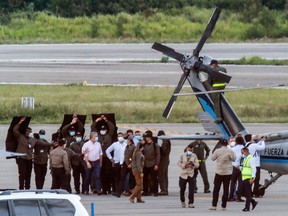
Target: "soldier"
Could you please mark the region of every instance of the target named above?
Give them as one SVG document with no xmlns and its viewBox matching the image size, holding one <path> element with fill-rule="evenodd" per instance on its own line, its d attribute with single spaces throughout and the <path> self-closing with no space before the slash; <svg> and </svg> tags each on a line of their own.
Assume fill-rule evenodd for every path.
<svg viewBox="0 0 288 216">
<path fill-rule="evenodd" d="M 34 148 L 34 160 L 33 158 L 34 166 L 35 180 L 36 188 L 39 189 L 43 189 L 44 181 L 45 183 L 45 178 L 47 171 L 48 156 L 49 154 L 50 146 L 48 146 L 36 145 Z M 48 142 L 45 137 L 45 130 L 41 129 L 37 135 L 38 135 L 38 139 L 45 141 L 48 145 Z"/>
<path fill-rule="evenodd" d="M 67 152 L 64 149 L 66 141 L 65 139 L 58 139 L 57 141 L 57 145 L 58 147 L 54 149 L 50 152 L 50 164 L 52 176 L 52 185 L 51 189 L 63 189 L 69 191 L 68 184 L 67 176 L 71 175 L 70 174 L 70 166 Z"/>
<path fill-rule="evenodd" d="M 70 145 L 70 143 L 75 142 L 75 136 L 77 132 L 80 132 L 82 136 L 83 135 L 84 129 L 84 127 L 82 123 L 77 117 L 78 116 L 74 114 L 71 123 L 68 124 L 63 127 L 61 131 L 62 135 L 67 141 L 66 147 L 69 147 Z M 78 125 L 78 129 L 76 132 L 76 125 Z"/>
<path fill-rule="evenodd" d="M 144 147 L 143 154 L 145 158 L 145 162 L 143 171 L 144 175 L 143 182 L 143 194 L 141 195 L 145 196 L 149 195 L 149 193 L 153 192 L 154 196 L 158 196 L 158 168 L 160 161 L 160 150 L 158 145 L 153 140 L 153 136 L 151 131 L 147 131 L 143 134 L 144 142 Z M 152 186 L 151 190 L 149 191 L 148 192 L 149 182 L 149 176 L 151 176 Z"/>
<path fill-rule="evenodd" d="M 197 140 L 196 140 L 190 144 L 193 148 L 193 152 L 196 154 L 198 159 L 199 165 L 198 169 L 195 170 L 195 174 L 194 174 L 196 182 L 195 191 L 196 194 L 197 192 L 197 179 L 198 173 L 199 171 L 203 180 L 204 186 L 204 193 L 210 193 L 210 185 L 208 179 L 207 173 L 206 166 L 205 162 L 208 157 L 210 152 L 210 148 L 208 147 L 206 143 L 199 139 Z"/>
<path fill-rule="evenodd" d="M 84 189 L 85 171 L 84 167 L 82 163 L 83 159 L 82 149 L 84 142 L 82 139 L 82 136 L 80 132 L 77 132 L 76 135 L 76 139 L 74 143 L 69 146 L 69 148 L 73 150 L 79 156 L 72 158 L 71 162 L 72 170 L 73 170 L 74 186 L 76 193 L 76 194 L 80 194 L 80 175 L 82 179 L 82 185 L 81 189 L 83 195 L 85 191 Z"/>
<path fill-rule="evenodd" d="M 166 140 L 162 140 L 162 143 L 160 147 L 160 160 L 158 174 L 159 178 L 159 182 L 160 190 L 159 195 L 168 195 L 168 167 L 170 162 L 169 157 L 169 156 L 171 149 L 171 144 L 170 140 L 164 139 Z M 158 136 L 166 135 L 165 134 L 163 130 L 159 130 L 161 131 L 158 131 Z M 158 143 L 159 145 L 159 140 Z"/>
<path fill-rule="evenodd" d="M 49 146 L 51 146 L 51 144 L 39 139 L 39 140 L 35 139 L 33 136 L 32 129 L 28 127 L 25 129 L 25 133 L 24 135 L 20 133 L 19 128 L 21 124 L 25 121 L 26 117 L 24 117 L 20 119 L 20 121 L 14 127 L 13 129 L 13 133 L 17 140 L 18 144 L 16 151 L 16 152 L 21 153 L 25 153 L 26 155 L 25 156 L 21 156 L 16 158 L 16 162 L 18 166 L 19 180 L 19 189 L 21 190 L 26 189 L 30 189 L 32 167 L 33 149 L 36 145 Z"/>
<path fill-rule="evenodd" d="M 98 134 L 98 142 L 100 142 L 103 153 L 103 158 L 101 170 L 101 178 L 102 190 L 101 194 L 106 194 L 111 191 L 112 183 L 112 174 L 113 170 L 112 168 L 112 164 L 108 157 L 107 157 L 105 152 L 108 147 L 112 144 L 112 139 L 115 129 L 115 127 L 112 122 L 107 119 L 103 114 L 102 116 L 98 118 L 92 123 L 91 127 L 91 131 L 96 131 Z M 102 124 L 99 131 L 98 127 Z"/>
</svg>

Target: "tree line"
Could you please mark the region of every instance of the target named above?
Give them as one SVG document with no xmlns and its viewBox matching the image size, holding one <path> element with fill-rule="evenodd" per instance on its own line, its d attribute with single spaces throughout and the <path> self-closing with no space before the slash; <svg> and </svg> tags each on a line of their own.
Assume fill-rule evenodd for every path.
<svg viewBox="0 0 288 216">
<path fill-rule="evenodd" d="M 66 17 L 91 16 L 101 14 L 107 14 L 114 15 L 123 12 L 133 14 L 140 12 L 147 13 L 147 14 L 152 13 L 158 10 L 168 10 L 172 8 L 180 9 L 189 6 L 193 6 L 201 8 L 212 8 L 216 6 L 233 11 L 242 11 L 247 10 L 257 14 L 257 9 L 257 8 L 265 7 L 270 10 L 284 11 L 288 9 L 286 0 L 239 0 L 235 1 L 227 0 L 128 0 L 74 0 L 2 0 L 0 3 L 0 10 L 1 14 L 5 14 L 17 11 L 21 11 L 30 10 L 50 13 L 57 16 Z M 256 11 L 250 11 L 253 9 Z"/>
</svg>

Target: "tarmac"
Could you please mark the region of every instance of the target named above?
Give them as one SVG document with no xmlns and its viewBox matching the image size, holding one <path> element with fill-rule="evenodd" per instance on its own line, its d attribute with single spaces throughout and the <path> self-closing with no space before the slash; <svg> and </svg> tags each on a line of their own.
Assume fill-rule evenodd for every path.
<svg viewBox="0 0 288 216">
<path fill-rule="evenodd" d="M 244 203 L 234 202 L 229 202 L 226 210 L 221 210 L 221 202 L 222 190 L 220 193 L 217 211 L 212 211 L 208 209 L 212 201 L 212 193 L 208 194 L 204 193 L 203 183 L 200 174 L 198 177 L 198 193 L 195 194 L 195 208 L 182 208 L 179 196 L 178 180 L 180 171 L 177 165 L 178 158 L 190 141 L 172 141 L 172 148 L 170 156 L 169 175 L 169 195 L 156 197 L 152 196 L 146 196 L 142 198 L 146 202 L 142 204 L 138 203 L 133 204 L 128 201 L 129 197 L 125 196 L 121 196 L 121 198 L 116 198 L 110 194 L 98 196 L 93 194 L 89 195 L 81 195 L 81 201 L 89 213 L 91 212 L 91 203 L 95 207 L 95 215 L 153 215 L 162 216 L 189 215 L 193 214 L 198 215 L 237 215 L 250 214 L 263 216 L 268 215 L 278 216 L 287 214 L 288 193 L 287 176 L 283 176 L 274 184 L 267 189 L 263 198 L 256 198 L 259 203 L 255 209 L 251 213 L 240 212 L 244 207 Z M 120 130 L 124 131 L 128 128 L 139 128 L 143 131 L 148 128 L 156 131 L 162 129 L 166 130 L 171 134 L 173 132 L 178 134 L 204 132 L 200 124 L 130 124 L 128 125 L 118 125 Z M 18 180 L 17 167 L 14 159 L 6 160 L 3 156 L 0 160 L 1 179 L 0 188 L 18 188 Z M 288 129 L 287 124 L 249 124 L 247 127 L 253 134 L 283 130 Z M 215 165 L 217 164 L 208 158 L 206 162 L 207 169 L 210 186 L 210 190 L 213 191 L 213 180 L 215 173 Z M 46 134 L 51 134 L 58 129 L 59 125 L 30 125 L 35 133 L 42 128 L 46 130 Z M 0 139 L 4 146 L 8 125 L 0 125 Z M 44 189 L 49 189 L 51 185 L 51 176 L 48 171 L 46 178 Z M 264 179 L 269 177 L 268 173 L 262 169 L 261 182 L 263 183 Z M 214 148 L 216 142 L 206 141 L 211 150 Z M 34 173 L 31 180 L 31 189 L 35 189 Z M 71 185 L 73 189 L 73 179 Z M 188 195 L 186 190 L 186 200 Z"/>
</svg>

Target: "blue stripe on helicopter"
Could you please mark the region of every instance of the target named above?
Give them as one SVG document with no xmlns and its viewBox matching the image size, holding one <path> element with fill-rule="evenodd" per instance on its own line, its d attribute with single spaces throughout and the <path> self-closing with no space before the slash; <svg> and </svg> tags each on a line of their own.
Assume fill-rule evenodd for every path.
<svg viewBox="0 0 288 216">
<path fill-rule="evenodd" d="M 261 156 L 260 161 L 262 163 L 275 163 L 284 164 L 288 163 L 288 157 L 283 157 L 267 156 Z"/>
<path fill-rule="evenodd" d="M 208 104 L 206 100 L 200 97 L 198 97 L 199 101 L 201 104 L 204 110 L 210 114 L 214 119 L 216 119 L 216 115 L 214 111 Z M 223 133 L 226 139 L 228 140 L 230 136 L 229 135 L 225 129 L 222 124 L 218 124 L 219 127 Z"/>
</svg>

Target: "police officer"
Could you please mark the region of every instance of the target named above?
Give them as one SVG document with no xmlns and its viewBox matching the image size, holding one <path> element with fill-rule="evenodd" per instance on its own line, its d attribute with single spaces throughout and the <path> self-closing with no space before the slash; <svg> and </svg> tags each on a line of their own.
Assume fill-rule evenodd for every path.
<svg viewBox="0 0 288 216">
<path fill-rule="evenodd" d="M 33 149 L 36 145 L 48 146 L 52 145 L 42 140 L 38 140 L 33 137 L 32 129 L 28 126 L 25 130 L 25 134 L 21 134 L 19 130 L 20 125 L 25 121 L 26 117 L 24 117 L 20 119 L 20 121 L 14 126 L 13 131 L 13 133 L 18 143 L 16 151 L 18 153 L 24 153 L 27 155 L 19 157 L 16 158 L 16 162 L 18 166 L 19 180 L 19 189 L 21 190 L 26 189 L 30 189 L 32 167 Z"/>
<path fill-rule="evenodd" d="M 33 160 L 34 164 L 35 182 L 37 190 L 38 189 L 43 189 L 43 186 L 45 181 L 45 177 L 47 172 L 47 165 L 50 146 L 35 145 L 37 146 L 34 147 L 34 156 Z M 37 138 L 41 140 L 46 142 L 48 145 L 48 141 L 46 139 L 45 134 L 45 130 L 41 129 L 39 132 L 38 136 Z"/>
<path fill-rule="evenodd" d="M 72 171 L 73 169 L 74 186 L 76 193 L 76 194 L 80 194 L 80 175 L 82 179 L 82 187 L 81 185 L 82 194 L 84 194 L 85 190 L 84 185 L 85 175 L 85 171 L 84 167 L 82 163 L 83 159 L 82 149 L 84 142 L 82 138 L 82 136 L 80 132 L 77 132 L 75 142 L 70 145 L 69 148 L 74 151 L 77 155 L 77 156 L 72 158 L 71 161 Z"/>
<path fill-rule="evenodd" d="M 69 147 L 71 143 L 75 142 L 76 133 L 79 132 L 83 135 L 84 129 L 84 127 L 82 123 L 74 113 L 71 123 L 68 124 L 63 127 L 61 131 L 63 137 L 67 140 L 66 147 Z M 76 125 L 78 125 L 78 129 L 76 131 Z"/>
<path fill-rule="evenodd" d="M 64 149 L 66 141 L 65 139 L 58 139 L 57 142 L 57 148 L 53 149 L 50 153 L 50 164 L 52 176 L 52 185 L 51 189 L 63 189 L 68 191 L 69 190 L 67 176 L 70 175 L 70 166 L 67 152 Z"/>
<path fill-rule="evenodd" d="M 159 182 L 160 190 L 159 195 L 168 195 L 168 167 L 170 162 L 169 157 L 171 149 L 171 144 L 170 140 L 166 139 L 164 140 L 160 140 L 161 143 L 162 141 L 160 148 L 160 160 L 158 174 L 159 178 Z M 165 135 L 165 133 L 163 130 L 159 130 L 157 135 L 160 136 Z M 158 143 L 159 145 L 159 140 Z"/>
<path fill-rule="evenodd" d="M 113 123 L 106 118 L 106 116 L 102 115 L 98 118 L 92 123 L 91 127 L 91 131 L 96 131 L 98 134 L 98 141 L 101 145 L 101 146 L 103 153 L 101 171 L 101 181 L 102 191 L 101 193 L 97 192 L 99 195 L 102 194 L 106 194 L 111 191 L 112 183 L 112 174 L 113 172 L 112 163 L 107 156 L 105 152 L 108 147 L 112 144 L 112 139 L 115 129 L 115 127 Z M 98 129 L 100 125 L 101 125 L 100 131 L 99 129 Z M 115 187 L 114 190 L 116 190 Z M 107 123 L 105 124 L 102 123 Z"/>
<path fill-rule="evenodd" d="M 213 93 L 211 94 L 211 98 L 213 102 L 214 106 L 214 111 L 216 115 L 217 118 L 216 118 L 215 122 L 218 123 L 224 120 L 222 118 L 221 101 L 221 97 L 222 93 L 220 92 L 216 92 L 218 93 Z M 221 81 L 215 80 L 217 79 L 212 79 L 212 83 L 211 83 L 213 91 L 214 90 L 224 90 L 226 86 L 226 83 Z M 211 61 L 210 66 L 217 71 L 227 73 L 227 70 L 223 67 L 219 66 L 218 61 L 214 59 L 212 60 Z"/>
<path fill-rule="evenodd" d="M 241 211 L 245 212 L 249 212 L 250 210 L 250 202 L 252 205 L 252 210 L 255 208 L 258 203 L 258 202 L 253 199 L 251 189 L 252 189 L 252 185 L 254 182 L 254 181 L 256 174 L 256 170 L 255 157 L 254 159 L 252 155 L 250 155 L 249 150 L 247 147 L 244 147 L 241 151 L 244 159 L 242 163 L 242 171 L 241 169 L 243 183 L 242 184 L 244 195 L 246 197 L 245 208 Z"/>
</svg>

